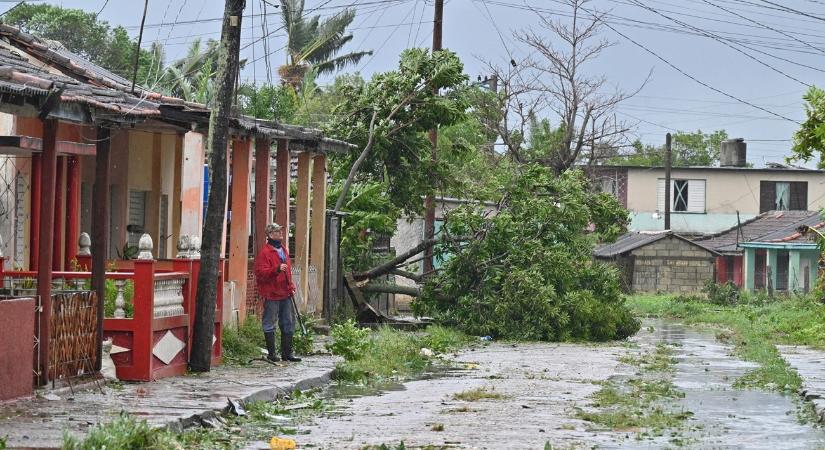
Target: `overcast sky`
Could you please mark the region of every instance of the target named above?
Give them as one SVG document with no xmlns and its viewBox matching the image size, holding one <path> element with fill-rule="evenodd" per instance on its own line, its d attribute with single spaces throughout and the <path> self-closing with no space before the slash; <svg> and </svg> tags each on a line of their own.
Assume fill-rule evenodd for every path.
<svg viewBox="0 0 825 450">
<path fill-rule="evenodd" d="M 726 129 L 731 137 L 744 137 L 748 142 L 748 159 L 758 167 L 769 161 L 780 162 L 788 153 L 791 136 L 804 116 L 802 96 L 809 85 L 822 84 L 825 61 L 825 0 L 593 0 L 587 8 L 609 12 L 607 22 L 615 31 L 605 27 L 601 35 L 615 44 L 585 70 L 595 75 L 603 74 L 613 88 L 633 92 L 652 70 L 652 77 L 640 93 L 619 107 L 620 116 L 637 124 L 635 133 L 644 143 L 661 144 L 667 131 Z M 563 20 L 570 12 L 559 0 L 446 0 L 444 19 L 444 46 L 458 53 L 472 79 L 484 74 L 487 60 L 506 66 L 511 57 L 518 60 L 530 52 L 512 34 L 528 26 L 543 34 L 532 6 Z M 306 0 L 306 14 L 332 15 L 349 5 L 358 9 L 349 50 L 372 49 L 376 53 L 348 71 L 360 71 L 364 76 L 395 68 L 400 51 L 408 46 L 431 46 L 433 7 L 432 0 Z M 219 38 L 223 0 L 149 0 L 143 46 L 159 41 L 164 44 L 169 61 L 183 55 L 193 38 Z M 262 0 L 248 0 L 243 26 L 242 57 L 250 61 L 241 78 L 262 83 L 267 80 L 262 33 Z M 47 2 L 99 13 L 102 20 L 126 27 L 136 37 L 144 3 L 136 0 L 65 0 Z M 279 10 L 267 5 L 268 45 L 273 71 L 287 59 L 283 50 L 285 40 Z"/>
</svg>

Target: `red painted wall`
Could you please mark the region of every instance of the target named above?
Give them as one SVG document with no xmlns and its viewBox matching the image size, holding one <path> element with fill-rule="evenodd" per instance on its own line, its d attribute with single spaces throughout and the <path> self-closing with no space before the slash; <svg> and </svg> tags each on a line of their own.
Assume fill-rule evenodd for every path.
<svg viewBox="0 0 825 450">
<path fill-rule="evenodd" d="M 18 299 L 0 300 L 0 401 L 33 394 L 33 388 L 32 367 L 33 369 L 34 315 L 35 303 L 34 299 Z"/>
</svg>

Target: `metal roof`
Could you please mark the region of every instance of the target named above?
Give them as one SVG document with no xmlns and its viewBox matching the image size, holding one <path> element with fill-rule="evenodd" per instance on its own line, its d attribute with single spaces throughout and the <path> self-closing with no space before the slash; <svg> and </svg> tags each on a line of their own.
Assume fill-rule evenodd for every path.
<svg viewBox="0 0 825 450">
<path fill-rule="evenodd" d="M 692 241 L 670 231 L 662 231 L 660 232 L 633 232 L 627 233 L 617 239 L 614 243 L 608 244 L 598 247 L 594 251 L 594 256 L 601 258 L 611 258 L 634 250 L 669 236 L 679 239 L 701 248 L 711 253 L 718 253 L 713 250 L 693 241 Z"/>
<path fill-rule="evenodd" d="M 819 213 L 815 211 L 768 211 L 725 231 L 694 240 L 706 247 L 721 253 L 737 253 L 741 251 L 737 244 L 745 242 L 775 242 L 800 239 L 802 235 L 797 233 L 797 228 L 811 226 L 818 229 L 824 225 Z"/>
</svg>

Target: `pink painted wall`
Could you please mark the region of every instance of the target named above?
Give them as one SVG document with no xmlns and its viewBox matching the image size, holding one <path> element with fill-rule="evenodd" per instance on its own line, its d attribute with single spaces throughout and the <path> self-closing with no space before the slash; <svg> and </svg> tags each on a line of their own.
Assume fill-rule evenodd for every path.
<svg viewBox="0 0 825 450">
<path fill-rule="evenodd" d="M 33 391 L 33 380 L 32 373 L 33 365 L 34 319 L 35 299 L 28 298 L 26 299 L 18 299 L 0 300 L 0 400 L 4 400 L 31 395 Z"/>
</svg>

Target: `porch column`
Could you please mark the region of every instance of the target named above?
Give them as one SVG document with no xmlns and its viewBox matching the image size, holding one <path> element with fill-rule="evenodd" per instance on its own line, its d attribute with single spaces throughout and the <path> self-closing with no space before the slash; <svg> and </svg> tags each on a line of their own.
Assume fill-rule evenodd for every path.
<svg viewBox="0 0 825 450">
<path fill-rule="evenodd" d="M 312 159 L 310 153 L 306 152 L 302 152 L 298 156 L 297 188 L 296 199 L 296 214 L 295 247 L 294 255 L 295 261 L 294 267 L 297 267 L 300 271 L 299 285 L 295 287 L 300 290 L 301 296 L 301 303 L 299 307 L 302 311 L 306 311 L 308 296 L 309 239 L 309 218 L 310 206 L 309 201 L 310 187 L 310 167 Z"/>
<path fill-rule="evenodd" d="M 249 222 L 250 190 L 249 176 L 251 169 L 250 140 L 240 141 L 236 140 L 233 145 L 232 158 L 231 207 L 230 238 L 230 243 L 227 281 L 235 281 L 235 292 L 236 306 L 238 310 L 238 320 L 243 321 L 246 317 L 246 302 L 248 259 L 248 246 L 250 231 Z M 233 299 L 225 298 L 223 308 L 224 323 L 229 323 L 233 320 L 232 316 L 233 312 L 232 303 Z"/>
<path fill-rule="evenodd" d="M 777 290 L 777 271 L 778 249 L 766 249 L 766 261 L 768 274 L 765 275 L 770 277 L 769 279 L 770 285 L 773 290 Z M 790 287 L 790 283 L 788 286 Z"/>
<path fill-rule="evenodd" d="M 111 129 L 103 127 L 97 127 L 97 133 L 96 154 L 95 159 L 95 180 L 93 185 L 92 218 L 91 228 L 92 236 L 92 251 L 91 280 L 92 290 L 96 292 L 98 304 L 98 320 L 97 327 L 99 336 L 102 336 L 105 294 L 105 273 L 108 250 L 110 246 L 110 228 L 109 224 L 110 208 L 109 188 L 110 182 L 110 167 Z M 100 369 L 102 360 L 99 356 L 96 363 L 96 370 Z"/>
<path fill-rule="evenodd" d="M 813 291 L 816 287 L 818 275 L 819 255 L 819 250 L 814 251 L 810 252 L 810 265 L 809 267 L 810 273 L 809 277 L 810 281 L 810 291 Z"/>
<path fill-rule="evenodd" d="M 152 147 L 151 152 L 147 152 L 150 157 L 151 166 L 151 177 L 150 184 L 151 188 L 147 196 L 145 227 L 144 233 L 149 234 L 157 245 L 156 249 L 159 251 L 160 247 L 161 234 L 160 227 L 160 208 L 161 186 L 161 172 L 162 168 L 161 163 L 162 135 L 159 133 L 152 133 Z M 166 255 L 161 255 L 157 252 L 157 259 L 163 259 Z"/>
<path fill-rule="evenodd" d="M 53 248 L 52 269 L 56 271 L 62 270 L 63 264 L 62 256 L 63 252 L 63 226 L 65 222 L 65 217 L 63 204 L 65 192 L 64 175 L 65 157 L 57 157 L 57 162 L 55 176 L 50 178 L 44 175 L 44 180 L 51 180 L 50 184 L 53 188 L 55 198 L 53 215 L 54 219 L 53 224 L 53 238 L 52 242 Z"/>
<path fill-rule="evenodd" d="M 51 296 L 53 245 L 46 244 L 39 247 L 39 252 L 37 282 L 37 293 L 41 300 L 41 312 L 39 318 L 39 359 L 41 371 L 39 381 L 41 385 L 46 384 L 49 380 L 49 372 Z M 57 121 L 52 119 L 43 120 L 43 141 L 41 167 L 42 179 L 49 180 L 55 180 L 57 169 L 56 139 L 57 135 Z M 55 209 L 55 191 L 51 189 L 43 189 L 40 196 L 40 219 L 39 240 L 43 243 L 51 243 L 54 239 Z"/>
<path fill-rule="evenodd" d="M 266 243 L 265 228 L 266 224 L 271 221 L 269 211 L 270 196 L 269 195 L 271 144 L 271 139 L 264 137 L 256 137 L 255 146 L 255 215 L 253 251 L 256 252 Z"/>
<path fill-rule="evenodd" d="M 788 290 L 788 292 L 802 292 L 804 285 L 804 276 L 801 272 L 801 265 L 800 250 L 789 250 Z"/>
<path fill-rule="evenodd" d="M 32 154 L 32 167 L 30 196 L 30 209 L 31 211 L 29 243 L 29 269 L 35 272 L 38 268 L 40 241 L 40 231 L 41 191 L 42 175 L 41 177 L 42 165 L 42 155 L 38 153 Z"/>
<path fill-rule="evenodd" d="M 174 176 L 172 197 L 169 205 L 172 210 L 172 224 L 171 228 L 172 236 L 171 244 L 173 245 L 173 257 L 177 254 L 175 247 L 179 241 L 181 235 L 180 231 L 181 223 L 181 200 L 182 186 L 181 182 L 182 178 L 183 152 L 183 134 L 177 134 L 175 141 Z"/>
<path fill-rule="evenodd" d="M 202 231 L 204 179 L 204 136 L 196 132 L 187 132 L 183 138 L 183 143 L 181 167 L 181 205 L 179 234 L 183 235 L 200 236 Z"/>
<path fill-rule="evenodd" d="M 291 167 L 290 154 L 288 147 L 288 141 L 284 139 L 279 139 L 277 144 L 276 163 L 276 178 L 275 201 L 276 207 L 275 218 L 275 222 L 282 226 L 284 231 L 284 243 L 288 248 L 289 238 L 289 229 L 290 207 L 289 209 Z"/>
<path fill-rule="evenodd" d="M 66 203 L 67 215 L 65 245 L 65 266 L 68 271 L 71 266 L 71 261 L 76 258 L 78 250 L 77 242 L 77 238 L 80 234 L 80 181 L 81 177 L 80 172 L 81 167 L 79 157 L 75 155 L 67 157 L 67 199 Z"/>
<path fill-rule="evenodd" d="M 744 251 L 743 270 L 744 280 L 744 286 L 746 290 L 750 291 L 754 291 L 755 263 L 755 249 L 751 248 L 745 248 Z"/>
<path fill-rule="evenodd" d="M 324 153 L 314 156 L 312 174 L 312 203 L 310 253 L 310 263 L 315 266 L 317 277 L 317 294 L 314 307 L 316 316 L 323 312 L 323 299 L 325 272 L 326 212 L 327 176 L 326 167 L 326 157 Z"/>
</svg>

